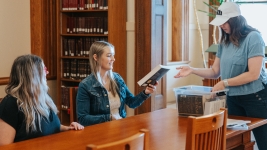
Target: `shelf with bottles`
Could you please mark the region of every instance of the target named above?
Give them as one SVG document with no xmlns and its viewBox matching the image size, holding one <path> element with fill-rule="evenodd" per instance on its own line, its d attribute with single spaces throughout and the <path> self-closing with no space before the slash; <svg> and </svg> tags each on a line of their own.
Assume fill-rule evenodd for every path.
<svg viewBox="0 0 267 150">
<path fill-rule="evenodd" d="M 87 11 L 93 11 L 108 10 L 108 0 L 61 0 L 61 10 L 64 11 L 78 11 L 82 10 Z"/>
</svg>

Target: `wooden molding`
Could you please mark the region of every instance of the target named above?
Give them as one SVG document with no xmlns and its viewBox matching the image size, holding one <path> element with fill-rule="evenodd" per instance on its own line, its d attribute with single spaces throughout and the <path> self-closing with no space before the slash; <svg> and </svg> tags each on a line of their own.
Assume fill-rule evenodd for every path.
<svg viewBox="0 0 267 150">
<path fill-rule="evenodd" d="M 151 70 L 151 10 L 151 0 L 144 0 L 146 1 L 140 0 L 135 0 L 135 56 L 135 81 L 138 81 L 143 77 Z M 149 98 L 140 106 L 136 109 L 135 110 L 135 114 L 140 114 L 146 112 L 150 112 L 151 110 L 151 98 Z M 145 89 L 142 87 L 138 87 L 140 86 L 135 85 L 135 92 L 136 94 Z"/>
<path fill-rule="evenodd" d="M 0 85 L 4 85 L 8 84 L 9 80 L 9 77 L 1 77 L 0 80 Z"/>
<path fill-rule="evenodd" d="M 189 59 L 189 1 L 187 0 L 173 0 L 172 3 L 172 57 L 171 61 L 188 61 Z"/>
<path fill-rule="evenodd" d="M 57 54 L 56 53 L 56 44 L 57 46 L 56 39 L 56 0 L 44 0 L 38 1 L 34 0 L 30 0 L 30 11 L 31 33 L 31 53 L 40 56 L 44 61 L 44 62 L 48 69 L 49 73 L 47 76 L 47 79 L 56 79 L 57 74 L 56 73 L 57 68 L 56 61 Z"/>
<path fill-rule="evenodd" d="M 127 81 L 127 54 L 127 41 L 126 25 L 127 17 L 127 5 L 126 0 L 109 0 L 108 3 L 108 7 L 112 9 L 108 9 L 108 32 L 111 34 L 108 34 L 108 41 L 114 45 L 115 49 L 115 60 L 117 57 L 117 59 L 114 63 L 114 67 L 113 71 L 118 73 L 123 77 L 124 81 Z"/>
<path fill-rule="evenodd" d="M 138 81 L 149 72 L 158 64 L 162 64 L 166 65 L 167 63 L 166 33 L 167 24 L 165 12 L 167 1 L 165 0 L 135 0 L 135 67 L 135 81 Z M 172 44 L 173 48 L 172 52 L 173 56 L 172 61 L 185 61 L 189 59 L 189 46 L 188 42 L 189 32 L 189 0 L 183 0 L 179 1 L 173 0 L 172 2 L 173 8 L 172 17 L 173 25 Z M 166 78 L 165 76 L 159 84 L 156 91 L 152 94 L 150 98 L 145 101 L 142 105 L 135 109 L 135 114 L 138 114 L 152 111 L 166 107 Z M 135 94 L 137 94 L 145 88 L 135 85 Z"/>
<path fill-rule="evenodd" d="M 135 80 L 136 82 L 142 78 L 155 67 L 159 64 L 167 65 L 167 40 L 166 42 L 167 36 L 167 0 L 145 0 L 147 1 L 140 0 L 136 0 L 135 3 L 135 54 L 136 54 L 135 59 Z M 139 114 L 161 109 L 166 107 L 166 77 L 162 77 L 164 78 L 160 81 L 156 91 L 152 94 L 150 98 L 145 101 L 142 105 L 135 109 L 135 114 Z M 135 93 L 137 94 L 145 89 L 144 87 L 135 86 Z"/>
</svg>

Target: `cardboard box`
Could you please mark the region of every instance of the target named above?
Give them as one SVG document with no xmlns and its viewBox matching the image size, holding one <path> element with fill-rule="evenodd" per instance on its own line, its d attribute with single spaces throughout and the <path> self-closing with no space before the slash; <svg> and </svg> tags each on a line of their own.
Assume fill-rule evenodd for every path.
<svg viewBox="0 0 267 150">
<path fill-rule="evenodd" d="M 176 99 L 176 106 L 178 111 L 178 115 L 183 116 L 198 116 L 207 115 L 213 113 L 217 111 L 222 107 L 226 107 L 226 92 L 229 90 L 227 89 L 221 91 L 211 92 L 212 88 L 213 87 L 203 86 L 190 85 L 188 86 L 178 87 L 173 89 Z"/>
</svg>

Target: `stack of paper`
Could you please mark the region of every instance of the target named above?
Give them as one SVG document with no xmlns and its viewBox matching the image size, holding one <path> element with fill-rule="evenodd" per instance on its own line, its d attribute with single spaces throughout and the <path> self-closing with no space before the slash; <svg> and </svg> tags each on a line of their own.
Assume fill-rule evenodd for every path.
<svg viewBox="0 0 267 150">
<path fill-rule="evenodd" d="M 251 121 L 249 120 L 243 120 L 231 119 L 227 119 L 227 127 L 228 129 L 241 130 L 248 130 L 248 128 L 247 123 L 251 123 Z"/>
</svg>

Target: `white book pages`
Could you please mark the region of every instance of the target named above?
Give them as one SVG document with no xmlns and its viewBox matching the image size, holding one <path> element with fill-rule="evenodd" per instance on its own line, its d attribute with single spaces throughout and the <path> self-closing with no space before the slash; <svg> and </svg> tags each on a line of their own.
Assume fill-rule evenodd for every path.
<svg viewBox="0 0 267 150">
<path fill-rule="evenodd" d="M 208 115 L 216 112 L 220 110 L 220 108 L 225 108 L 225 99 L 220 99 L 222 100 L 218 100 L 205 102 L 204 115 Z"/>
<path fill-rule="evenodd" d="M 245 120 L 231 119 L 227 119 L 227 127 L 228 129 L 241 130 L 248 130 L 248 128 L 247 123 L 251 123 L 251 121 L 249 120 Z"/>
</svg>

